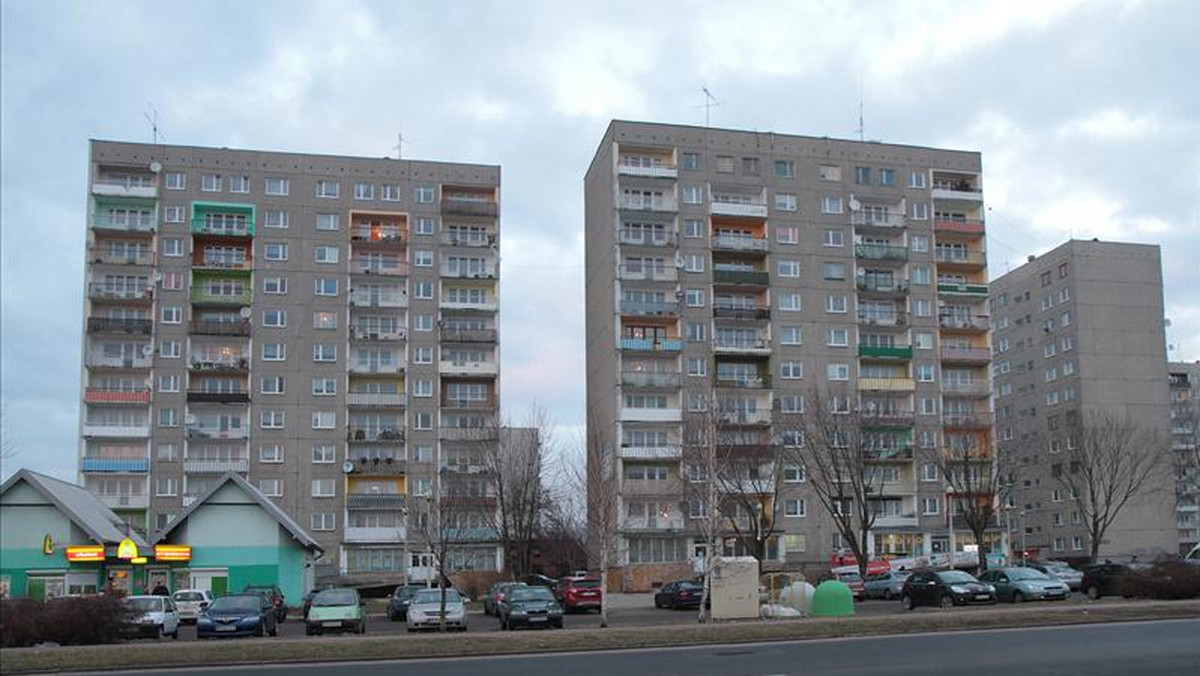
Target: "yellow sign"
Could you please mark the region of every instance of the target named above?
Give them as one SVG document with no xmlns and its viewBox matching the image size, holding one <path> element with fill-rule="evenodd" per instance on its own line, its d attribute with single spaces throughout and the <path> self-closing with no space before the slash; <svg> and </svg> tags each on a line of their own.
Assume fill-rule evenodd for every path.
<svg viewBox="0 0 1200 676">
<path fill-rule="evenodd" d="M 192 553 L 192 546 L 184 545 L 174 545 L 160 544 L 155 546 L 154 553 L 154 558 L 158 561 L 190 561 Z"/>
<path fill-rule="evenodd" d="M 117 558 L 124 560 L 131 560 L 139 557 L 137 545 L 129 538 L 125 538 L 118 544 Z"/>
<path fill-rule="evenodd" d="M 68 546 L 65 553 L 68 561 L 103 561 L 105 558 L 105 551 L 103 545 L 91 545 L 87 546 Z"/>
<path fill-rule="evenodd" d="M 52 537 L 48 532 L 44 537 L 43 542 L 43 553 L 47 555 L 53 554 L 54 547 Z"/>
<path fill-rule="evenodd" d="M 129 561 L 133 564 L 147 564 L 147 557 L 135 557 Z"/>
</svg>

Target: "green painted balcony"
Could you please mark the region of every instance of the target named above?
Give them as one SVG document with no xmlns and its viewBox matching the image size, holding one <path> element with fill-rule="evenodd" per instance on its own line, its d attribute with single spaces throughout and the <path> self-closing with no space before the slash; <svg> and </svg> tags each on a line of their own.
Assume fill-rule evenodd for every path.
<svg viewBox="0 0 1200 676">
<path fill-rule="evenodd" d="M 770 277 L 769 273 L 765 271 L 743 270 L 735 270 L 715 269 L 713 272 L 713 280 L 715 284 L 740 284 L 766 286 L 770 284 Z"/>
<path fill-rule="evenodd" d="M 913 350 L 911 346 L 879 347 L 874 346 L 860 345 L 858 349 L 858 353 L 860 357 L 891 359 L 911 360 L 913 357 Z"/>
<path fill-rule="evenodd" d="M 191 302 L 195 303 L 241 305 L 250 305 L 252 297 L 252 288 L 247 284 L 239 291 L 226 292 L 227 288 L 218 292 L 199 282 L 191 290 Z"/>
<path fill-rule="evenodd" d="M 988 288 L 986 284 L 937 283 L 938 293 L 986 297 L 988 293 Z"/>
<path fill-rule="evenodd" d="M 238 237 L 251 237 L 255 235 L 256 207 L 250 204 L 209 202 L 194 202 L 192 205 L 191 234 Z"/>
<path fill-rule="evenodd" d="M 903 262 L 908 260 L 908 251 L 904 247 L 875 244 L 859 244 L 855 246 L 855 254 L 858 258 L 870 260 Z"/>
</svg>

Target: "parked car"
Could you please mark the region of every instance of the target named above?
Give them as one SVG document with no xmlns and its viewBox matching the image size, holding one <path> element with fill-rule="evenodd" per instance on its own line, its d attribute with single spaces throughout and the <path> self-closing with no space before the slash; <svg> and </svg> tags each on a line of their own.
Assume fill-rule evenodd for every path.
<svg viewBox="0 0 1200 676">
<path fill-rule="evenodd" d="M 563 625 L 563 609 L 556 601 L 551 590 L 540 586 L 534 587 L 522 584 L 508 588 L 507 594 L 499 600 L 496 610 L 501 630 L 510 630 L 523 626 L 561 629 Z"/>
<path fill-rule="evenodd" d="M 688 579 L 671 582 L 662 586 L 654 595 L 654 603 L 656 608 L 669 608 L 673 609 L 692 608 L 699 609 L 704 590 L 703 583 Z"/>
<path fill-rule="evenodd" d="M 285 597 L 283 593 L 279 587 L 274 585 L 248 585 L 243 589 L 244 593 L 259 593 L 264 595 L 270 602 L 274 610 L 276 622 L 281 622 L 285 621 L 288 610 Z"/>
<path fill-rule="evenodd" d="M 586 611 L 592 609 L 600 611 L 601 607 L 601 592 L 599 579 L 584 577 L 565 577 L 559 580 L 553 592 L 554 596 L 563 607 L 565 612 Z"/>
<path fill-rule="evenodd" d="M 522 582 L 505 581 L 493 584 L 484 597 L 484 613 L 487 615 L 496 615 L 499 602 L 502 601 L 509 590 L 517 586 L 527 586 Z"/>
<path fill-rule="evenodd" d="M 1200 566 L 1200 543 L 1191 548 L 1187 554 L 1181 557 L 1181 561 L 1188 564 Z"/>
<path fill-rule="evenodd" d="M 305 623 L 306 634 L 311 635 L 332 632 L 352 632 L 365 635 L 367 627 L 367 620 L 362 601 L 354 588 L 335 588 L 321 591 L 314 596 Z"/>
<path fill-rule="evenodd" d="M 997 600 L 1016 603 L 1033 600 L 1064 600 L 1070 597 L 1070 590 L 1067 584 L 1056 578 L 1032 567 L 991 568 L 979 576 L 979 581 L 994 586 Z"/>
<path fill-rule="evenodd" d="M 533 573 L 535 574 L 528 574 L 517 579 L 529 586 L 537 586 L 546 587 L 552 589 L 557 586 L 558 580 L 541 574 Z"/>
<path fill-rule="evenodd" d="M 910 610 L 919 605 L 939 606 L 943 608 L 949 608 L 956 605 L 991 604 L 996 603 L 995 588 L 978 580 L 970 574 L 956 570 L 939 571 L 927 570 L 917 570 L 905 581 L 901 594 L 901 603 L 905 610 Z"/>
<path fill-rule="evenodd" d="M 869 574 L 864 583 L 862 594 L 862 598 L 877 598 L 888 600 L 899 598 L 905 581 L 911 576 L 911 571 L 891 571 L 886 573 Z"/>
<path fill-rule="evenodd" d="M 147 595 L 125 597 L 123 601 L 131 610 L 130 619 L 122 628 L 122 633 L 128 635 L 150 636 L 158 638 L 168 635 L 177 640 L 180 621 L 177 609 L 170 597 Z"/>
<path fill-rule="evenodd" d="M 263 593 L 244 593 L 225 596 L 213 601 L 197 621 L 197 637 L 201 639 L 228 636 L 252 636 L 277 635 L 276 611 L 268 598 Z"/>
<path fill-rule="evenodd" d="M 214 600 L 210 590 L 187 589 L 177 591 L 171 597 L 177 608 L 181 622 L 189 622 L 195 623 L 199 616 Z"/>
<path fill-rule="evenodd" d="M 1083 566 L 1082 571 L 1083 575 L 1081 585 L 1084 592 L 1090 599 L 1098 599 L 1106 595 L 1118 594 L 1122 592 L 1121 586 L 1126 578 L 1130 577 L 1133 573 L 1131 568 L 1122 564 L 1104 563 Z"/>
<path fill-rule="evenodd" d="M 320 590 L 316 589 L 311 589 L 302 596 L 302 618 L 307 619 L 311 607 L 312 599 Z"/>
<path fill-rule="evenodd" d="M 1071 591 L 1080 591 L 1082 584 L 1082 572 L 1074 568 L 1064 562 L 1055 561 L 1026 562 L 1025 566 L 1039 571 L 1066 584 Z"/>
<path fill-rule="evenodd" d="M 821 582 L 829 580 L 835 580 L 846 584 L 852 592 L 854 600 L 862 600 L 864 596 L 865 583 L 857 570 L 852 571 L 848 570 L 833 570 L 822 576 L 818 581 L 818 587 Z"/>
<path fill-rule="evenodd" d="M 410 600 L 406 616 L 407 630 L 411 632 L 421 629 L 437 629 L 441 624 L 442 614 L 442 590 L 436 589 L 420 589 Z M 465 602 L 456 589 L 445 589 L 445 627 L 465 631 L 468 629 Z"/>
<path fill-rule="evenodd" d="M 390 621 L 399 621 L 406 620 L 409 604 L 413 596 L 418 592 L 427 588 L 423 585 L 398 585 L 389 599 L 387 610 L 387 614 Z"/>
</svg>

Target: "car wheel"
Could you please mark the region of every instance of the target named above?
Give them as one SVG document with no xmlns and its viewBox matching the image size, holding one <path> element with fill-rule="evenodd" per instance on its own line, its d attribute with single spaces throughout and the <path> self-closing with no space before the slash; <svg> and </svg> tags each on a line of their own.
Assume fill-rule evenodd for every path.
<svg viewBox="0 0 1200 676">
<path fill-rule="evenodd" d="M 174 640 L 179 638 L 179 631 L 178 624 L 177 624 L 174 631 L 171 634 L 171 638 Z"/>
<path fill-rule="evenodd" d="M 901 599 L 901 604 L 904 610 L 909 611 L 913 610 L 914 604 L 912 597 L 908 594 L 904 594 Z"/>
<path fill-rule="evenodd" d="M 278 634 L 278 625 L 273 625 L 269 631 L 269 635 L 272 637 L 276 637 Z"/>
<path fill-rule="evenodd" d="M 314 630 L 311 626 L 306 626 L 305 629 L 305 634 L 309 636 L 310 636 L 314 635 L 315 631 Z"/>
<path fill-rule="evenodd" d="M 1097 586 L 1093 585 L 1088 587 L 1085 593 L 1089 599 L 1097 600 L 1102 597 L 1100 591 Z"/>
<path fill-rule="evenodd" d="M 940 607 L 944 609 L 948 609 L 953 608 L 954 604 L 954 598 L 949 594 L 943 594 L 941 598 L 939 603 Z"/>
<path fill-rule="evenodd" d="M 255 636 L 258 637 L 262 637 L 265 635 L 265 631 L 264 624 L 260 623 L 256 631 Z"/>
<path fill-rule="evenodd" d="M 891 589 L 885 590 L 883 597 L 885 601 L 889 601 L 893 600 L 893 596 L 890 590 Z"/>
<path fill-rule="evenodd" d="M 1012 597 L 1011 602 L 1015 604 L 1024 602 L 1026 600 L 1020 591 L 1014 591 Z"/>
<path fill-rule="evenodd" d="M 397 618 L 396 617 L 394 612 L 389 609 L 387 613 L 388 620 L 392 622 L 395 622 Z"/>
</svg>

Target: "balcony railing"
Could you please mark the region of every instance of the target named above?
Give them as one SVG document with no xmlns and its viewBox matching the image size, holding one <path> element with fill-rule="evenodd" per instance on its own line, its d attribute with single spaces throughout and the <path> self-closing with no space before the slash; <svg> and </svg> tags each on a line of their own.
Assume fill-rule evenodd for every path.
<svg viewBox="0 0 1200 676">
<path fill-rule="evenodd" d="M 349 365 L 348 369 L 350 373 L 366 374 L 383 374 L 396 375 L 404 372 L 405 368 L 403 363 L 397 362 L 381 363 L 383 362 L 354 362 Z"/>
<path fill-rule="evenodd" d="M 711 243 L 711 247 L 715 250 L 743 251 L 754 252 L 766 252 L 769 248 L 769 243 L 767 239 L 746 236 L 724 235 L 719 234 L 713 237 Z"/>
<path fill-rule="evenodd" d="M 755 202 L 723 201 L 714 198 L 710 203 L 709 214 L 739 217 L 760 218 L 766 219 L 768 215 L 768 207 L 765 203 Z"/>
<path fill-rule="evenodd" d="M 104 317 L 90 317 L 87 321 L 87 328 L 90 333 L 119 333 L 139 335 L 150 335 L 152 328 L 152 321 L 147 319 L 112 318 Z"/>
<path fill-rule="evenodd" d="M 361 289 L 357 289 L 350 292 L 349 301 L 352 306 L 359 307 L 403 308 L 408 306 L 408 295 L 397 290 L 379 291 L 369 291 Z"/>
<path fill-rule="evenodd" d="M 728 270 L 719 268 L 713 270 L 713 281 L 717 284 L 740 284 L 765 286 L 770 284 L 770 277 L 769 272 L 765 271 L 745 270 Z"/>
<path fill-rule="evenodd" d="M 146 509 L 149 504 L 148 493 L 135 493 L 133 494 L 97 494 L 96 496 L 100 502 L 111 509 Z"/>
<path fill-rule="evenodd" d="M 402 494 L 372 493 L 348 493 L 346 497 L 346 506 L 350 509 L 403 509 L 406 504 L 406 496 Z"/>
<path fill-rule="evenodd" d="M 157 184 L 155 178 L 147 175 L 146 177 L 114 178 L 102 178 L 92 181 L 92 193 L 96 195 L 122 197 L 147 198 L 154 199 L 157 194 Z"/>
<path fill-rule="evenodd" d="M 249 358 L 243 353 L 234 353 L 228 356 L 214 357 L 207 355 L 193 355 L 190 359 L 189 363 L 191 371 L 206 371 L 243 372 L 249 370 Z"/>
<path fill-rule="evenodd" d="M 459 361 L 440 361 L 439 372 L 443 374 L 473 376 L 486 376 L 498 374 L 498 363 L 494 361 L 473 362 Z"/>
<path fill-rule="evenodd" d="M 440 405 L 444 408 L 459 410 L 476 410 L 489 411 L 496 408 L 496 399 L 492 397 L 486 397 L 482 399 L 450 398 L 443 398 Z"/>
<path fill-rule="evenodd" d="M 894 391 L 913 391 L 915 388 L 915 381 L 911 378 L 897 377 L 867 377 L 858 379 L 859 390 Z"/>
<path fill-rule="evenodd" d="M 199 335 L 234 336 L 249 336 L 251 332 L 251 323 L 245 320 L 233 321 L 191 320 L 189 327 L 191 333 Z"/>
<path fill-rule="evenodd" d="M 139 404 L 150 404 L 150 393 L 149 389 L 131 390 L 118 390 L 103 388 L 87 387 L 84 393 L 84 402 L 89 403 Z"/>
<path fill-rule="evenodd" d="M 673 212 L 677 211 L 677 203 L 674 195 L 666 195 L 659 198 L 655 198 L 632 195 L 622 195 L 618 201 L 618 208 L 628 210 L 660 212 Z"/>
<path fill-rule="evenodd" d="M 859 417 L 862 425 L 866 427 L 907 427 L 913 425 L 915 418 L 914 410 L 894 409 L 877 410 L 865 409 L 859 411 Z"/>
<path fill-rule="evenodd" d="M 352 340 L 367 341 L 394 341 L 405 340 L 407 336 L 407 327 L 399 327 L 388 329 L 384 329 L 377 326 L 358 326 L 352 325 L 349 327 Z"/>
<path fill-rule="evenodd" d="M 249 428 L 236 428 L 232 429 L 215 426 L 199 424 L 187 425 L 186 432 L 188 439 L 223 439 L 240 440 L 249 438 Z"/>
<path fill-rule="evenodd" d="M 987 362 L 991 360 L 991 352 L 986 348 L 966 348 L 942 347 L 940 350 L 940 357 L 942 361 L 961 362 Z"/>
<path fill-rule="evenodd" d="M 982 202 L 982 191 L 967 181 L 957 181 L 933 180 L 931 195 L 934 200 L 952 200 L 961 201 Z"/>
<path fill-rule="evenodd" d="M 748 354 L 769 353 L 771 349 L 771 341 L 765 338 L 715 337 L 712 342 L 713 351 L 728 353 L 744 353 Z"/>
<path fill-rule="evenodd" d="M 93 298 L 121 300 L 152 300 L 154 289 L 149 286 L 144 287 L 116 286 L 100 283 L 91 283 L 89 287 L 89 296 Z"/>
<path fill-rule="evenodd" d="M 405 429 L 400 427 L 392 428 L 351 428 L 347 434 L 347 440 L 353 442 L 376 442 L 403 441 L 405 438 Z"/>
<path fill-rule="evenodd" d="M 618 240 L 620 244 L 633 246 L 664 247 L 675 246 L 677 240 L 675 232 L 660 232 L 650 233 L 621 230 L 618 233 Z"/>
<path fill-rule="evenodd" d="M 621 300 L 621 313 L 626 315 L 649 316 L 656 316 L 675 315 L 679 314 L 679 306 L 678 302 Z"/>
<path fill-rule="evenodd" d="M 716 318 L 725 318 L 755 320 L 769 319 L 770 315 L 770 310 L 768 306 L 749 306 L 735 305 L 713 304 L 713 316 Z"/>
<path fill-rule="evenodd" d="M 152 359 L 148 356 L 142 356 L 134 357 L 130 356 L 118 357 L 108 357 L 99 353 L 99 348 L 92 347 L 93 352 L 89 353 L 86 359 L 86 366 L 96 368 L 131 369 L 146 369 L 152 366 Z M 140 345 L 138 350 L 141 351 Z"/>
<path fill-rule="evenodd" d="M 909 280 L 899 279 L 888 281 L 883 281 L 875 279 L 861 277 L 856 280 L 856 287 L 858 291 L 866 293 L 895 294 L 904 294 L 908 292 L 910 288 L 910 284 Z"/>
<path fill-rule="evenodd" d="M 192 266 L 197 269 L 241 271 L 248 271 L 252 269 L 252 261 L 245 256 L 231 255 L 216 255 L 211 254 L 202 256 Z"/>
<path fill-rule="evenodd" d="M 184 471 L 188 473 L 203 474 L 223 474 L 227 472 L 246 473 L 249 467 L 249 461 L 246 458 L 219 460 L 193 459 L 184 459 Z"/>
<path fill-rule="evenodd" d="M 450 197 L 444 197 L 441 201 L 441 212 L 447 214 L 455 214 L 469 216 L 494 217 L 498 216 L 498 205 L 495 201 Z"/>
<path fill-rule="evenodd" d="M 222 218 L 218 214 L 217 217 L 203 217 L 193 218 L 191 222 L 191 234 L 233 237 L 253 237 L 255 233 L 255 226 L 254 219 L 249 217 L 235 217 L 231 216 Z"/>
<path fill-rule="evenodd" d="M 249 287 L 245 287 L 240 293 L 214 293 L 209 291 L 202 286 L 197 286 L 192 288 L 191 295 L 191 302 L 196 303 L 245 306 L 251 304 L 252 291 Z"/>
<path fill-rule="evenodd" d="M 443 342 L 490 343 L 496 343 L 498 338 L 498 333 L 496 329 L 469 329 L 443 328 L 440 332 L 440 337 Z"/>
<path fill-rule="evenodd" d="M 678 339 L 629 338 L 621 338 L 619 345 L 620 349 L 634 351 L 659 352 L 680 352 L 683 348 L 683 341 Z"/>
<path fill-rule="evenodd" d="M 153 214 L 144 216 L 107 213 L 96 213 L 91 216 L 92 227 L 96 229 L 120 231 L 125 232 L 152 233 L 156 230 L 157 216 Z"/>
<path fill-rule="evenodd" d="M 990 394 L 990 387 L 988 382 L 984 381 L 942 381 L 941 388 L 943 393 L 948 394 L 968 395 L 981 396 Z"/>
<path fill-rule="evenodd" d="M 677 268 L 665 266 L 619 265 L 618 277 L 623 280 L 648 281 L 677 281 Z"/>
<path fill-rule="evenodd" d="M 83 457 L 81 464 L 82 472 L 103 473 L 144 473 L 149 471 L 149 458 L 121 458 Z"/>
<path fill-rule="evenodd" d="M 621 374 L 622 385 L 628 387 L 674 389 L 681 386 L 681 373 L 663 373 L 632 371 L 626 371 Z"/>
<path fill-rule="evenodd" d="M 83 426 L 83 436 L 95 438 L 147 438 L 150 434 L 150 427 L 148 423 L 120 425 L 115 424 L 89 423 L 85 422 Z"/>
<path fill-rule="evenodd" d="M 943 329 L 961 330 L 979 332 L 987 331 L 989 327 L 989 318 L 985 315 L 966 316 L 958 315 L 941 315 L 939 318 L 939 324 Z"/>
<path fill-rule="evenodd" d="M 954 249 L 938 249 L 935 254 L 936 261 L 940 264 L 947 266 L 969 266 L 971 267 L 982 266 L 986 264 L 986 256 L 983 252 L 973 251 L 966 251 Z"/>
<path fill-rule="evenodd" d="M 248 390 L 242 389 L 229 391 L 194 389 L 189 389 L 186 397 L 188 402 L 199 403 L 248 403 L 250 400 L 250 394 Z"/>
<path fill-rule="evenodd" d="M 678 445 L 669 445 L 667 446 L 622 446 L 620 450 L 620 457 L 630 459 L 677 459 L 682 457 L 682 447 Z"/>
<path fill-rule="evenodd" d="M 859 211 L 850 213 L 850 224 L 857 226 L 880 228 L 903 228 L 906 224 L 906 219 L 903 214 L 890 212 L 884 213 L 869 211 Z"/>
<path fill-rule="evenodd" d="M 617 166 L 618 173 L 622 175 L 646 177 L 659 178 L 677 178 L 677 166 L 665 164 L 648 166 L 641 165 L 627 164 L 623 162 L 619 162 Z"/>
<path fill-rule="evenodd" d="M 988 286 L 985 284 L 974 284 L 942 283 L 937 283 L 937 289 L 939 293 L 976 296 L 985 297 L 988 295 Z"/>
<path fill-rule="evenodd" d="M 859 258 L 869 260 L 902 262 L 908 260 L 908 251 L 905 247 L 876 244 L 857 244 L 855 247 L 855 255 Z"/>
<path fill-rule="evenodd" d="M 938 233 L 953 233 L 960 234 L 981 235 L 985 233 L 985 221 L 973 220 L 934 219 L 934 230 Z"/>
<path fill-rule="evenodd" d="M 479 248 L 494 246 L 496 243 L 496 235 L 490 232 L 476 233 L 458 233 L 449 231 L 443 233 L 441 237 L 442 244 L 448 246 Z"/>
<path fill-rule="evenodd" d="M 497 430 L 493 427 L 466 427 L 442 426 L 439 430 L 439 435 L 442 440 L 449 441 L 492 441 L 498 439 Z"/>
<path fill-rule="evenodd" d="M 356 224 L 351 227 L 350 238 L 353 243 L 360 244 L 373 244 L 403 246 L 407 244 L 407 231 L 396 226 L 375 228 L 368 225 Z"/>
<path fill-rule="evenodd" d="M 495 279 L 497 275 L 497 266 L 490 264 L 479 268 L 469 269 L 464 269 L 460 267 L 443 266 L 440 271 L 441 277 L 464 279 Z"/>
<path fill-rule="evenodd" d="M 350 269 L 351 274 L 359 274 L 385 276 L 407 276 L 409 273 L 409 264 L 406 262 L 391 260 L 384 262 L 378 260 L 366 259 L 352 259 Z"/>
<path fill-rule="evenodd" d="M 864 345 L 859 345 L 858 350 L 859 357 L 910 360 L 913 358 L 913 350 L 911 346 L 898 346 L 884 347 Z"/>
<path fill-rule="evenodd" d="M 155 256 L 153 252 L 147 251 L 133 253 L 119 254 L 104 252 L 95 252 L 92 256 L 92 263 L 97 264 L 151 266 L 155 264 Z"/>
<path fill-rule="evenodd" d="M 357 527 L 347 526 L 344 530 L 343 541 L 347 543 L 388 543 L 392 544 L 406 540 L 407 529 L 403 526 L 381 527 Z"/>
<path fill-rule="evenodd" d="M 769 389 L 772 383 L 771 376 L 767 375 L 760 375 L 758 376 L 753 376 L 733 378 L 723 378 L 718 375 L 714 381 L 715 386 L 719 388 L 760 389 Z"/>
<path fill-rule="evenodd" d="M 659 531 L 678 531 L 684 529 L 684 520 L 682 516 L 677 517 L 642 519 L 626 519 L 623 523 L 623 530 L 628 531 L 650 532 Z"/>
<path fill-rule="evenodd" d="M 354 465 L 351 474 L 361 476 L 402 476 L 406 473 L 407 467 L 406 459 L 402 457 L 398 459 L 391 457 L 376 457 L 370 458 L 360 457 L 353 461 Z"/>
<path fill-rule="evenodd" d="M 858 323 L 865 325 L 888 327 L 902 327 L 907 325 L 907 314 L 900 312 L 887 313 L 867 312 L 860 311 L 857 315 Z"/>
<path fill-rule="evenodd" d="M 874 528 L 900 528 L 917 527 L 919 524 L 919 520 L 915 513 L 907 513 L 900 515 L 879 515 L 875 517 Z"/>
<path fill-rule="evenodd" d="M 348 392 L 346 395 L 346 405 L 351 406 L 382 407 L 404 407 L 407 402 L 406 393 L 362 392 Z"/>
<path fill-rule="evenodd" d="M 753 410 L 751 411 L 722 411 L 717 414 L 717 423 L 725 425 L 765 425 L 771 422 L 771 410 Z"/>
<path fill-rule="evenodd" d="M 991 427 L 992 423 L 991 414 L 987 412 L 976 412 L 972 413 L 947 413 L 943 415 L 943 423 L 945 427 L 949 427 L 969 429 L 979 429 Z"/>
<path fill-rule="evenodd" d="M 681 421 L 681 409 L 677 408 L 636 408 L 624 407 L 620 409 L 620 420 L 631 422 L 673 422 L 677 423 Z"/>
</svg>

